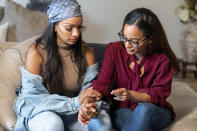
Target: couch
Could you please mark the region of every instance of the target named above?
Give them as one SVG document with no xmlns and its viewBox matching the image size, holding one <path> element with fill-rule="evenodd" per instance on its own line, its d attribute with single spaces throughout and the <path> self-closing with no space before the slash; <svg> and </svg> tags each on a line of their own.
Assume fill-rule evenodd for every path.
<svg viewBox="0 0 197 131">
<path fill-rule="evenodd" d="M 24 65 L 25 59 L 25 55 L 30 45 L 35 39 L 39 37 L 44 28 L 47 24 L 47 20 L 45 14 L 41 13 L 42 12 L 28 10 L 13 2 L 9 0 L 7 0 L 4 10 L 4 16 L 1 17 L 1 11 L 0 14 L 0 74 L 0 91 L 1 89 L 0 96 L 0 131 L 14 130 L 14 128 L 16 121 L 16 115 L 12 108 L 14 100 L 16 96 L 15 91 L 20 83 L 21 79 L 21 74 L 18 66 Z M 168 100 L 174 107 L 177 116 L 173 124 L 163 130 L 165 131 L 197 131 L 197 93 L 189 87 L 189 85 L 183 82 L 177 82 L 173 80 L 172 85 L 172 93 Z M 94 48 L 96 60 L 99 64 L 100 67 L 101 65 L 104 54 L 106 43 L 100 44 L 102 43 L 88 43 Z M 34 28 L 22 28 L 24 32 L 21 32 L 20 26 L 20 19 L 26 26 L 32 22 L 33 27 L 36 25 L 33 25 L 37 22 L 36 26 L 41 30 Z M 9 17 L 13 17 L 13 11 L 16 14 L 14 15 L 20 18 L 14 20 Z M 27 20 L 28 18 L 32 20 L 31 22 Z M 29 29 L 32 31 L 29 34 Z M 30 15 L 26 16 L 26 14 L 27 13 Z M 0 11 L 3 9 L 0 7 Z M 31 15 L 34 18 L 30 18 Z"/>
<path fill-rule="evenodd" d="M 38 36 L 29 39 L 23 42 L 19 42 L 16 44 L 12 46 L 7 48 L 1 55 L 0 53 L 0 90 L 1 88 L 0 97 L 0 131 L 9 130 L 13 130 L 16 120 L 16 116 L 12 108 L 13 103 L 15 96 L 16 96 L 15 91 L 19 84 L 21 79 L 21 74 L 19 70 L 19 66 L 24 65 L 26 51 L 30 45 Z M 174 123 L 166 129 L 163 131 L 196 131 L 197 127 L 196 123 L 197 121 L 197 93 L 189 87 L 189 85 L 183 82 L 179 82 L 173 81 L 172 86 L 172 93 L 168 100 L 171 104 L 173 104 L 175 111 L 177 114 L 177 116 Z M 96 62 L 97 60 L 99 64 L 100 67 L 102 62 L 103 56 L 105 50 L 106 44 L 96 43 L 89 43 L 89 45 L 93 47 L 95 51 Z"/>
</svg>

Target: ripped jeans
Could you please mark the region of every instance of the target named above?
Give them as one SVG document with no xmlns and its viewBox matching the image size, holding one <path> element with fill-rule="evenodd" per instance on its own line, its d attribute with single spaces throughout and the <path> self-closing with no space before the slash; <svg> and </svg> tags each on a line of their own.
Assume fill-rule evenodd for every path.
<svg viewBox="0 0 197 131">
<path fill-rule="evenodd" d="M 77 121 L 78 115 L 79 114 L 75 114 L 68 117 L 69 116 L 60 116 L 53 112 L 48 112 L 50 111 L 40 113 L 30 120 L 29 119 L 28 125 L 29 131 L 110 131 L 112 130 L 112 126 L 111 121 L 109 116 L 105 110 L 101 110 L 97 116 L 96 118 L 91 119 L 90 123 L 86 125 L 82 125 Z"/>
<path fill-rule="evenodd" d="M 153 104 L 149 103 L 139 103 L 137 107 L 133 111 L 128 108 L 121 108 L 114 113 L 112 117 L 113 124 L 115 128 L 119 131 L 159 131 L 164 128 L 168 126 L 172 121 L 171 115 L 170 111 L 166 108 L 157 106 Z"/>
</svg>

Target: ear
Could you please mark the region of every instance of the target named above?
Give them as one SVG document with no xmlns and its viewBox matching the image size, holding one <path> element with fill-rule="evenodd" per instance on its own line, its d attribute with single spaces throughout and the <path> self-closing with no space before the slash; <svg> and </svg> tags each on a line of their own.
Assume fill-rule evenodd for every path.
<svg viewBox="0 0 197 131">
<path fill-rule="evenodd" d="M 55 23 L 54 31 L 57 32 L 58 28 L 59 28 L 57 23 L 56 25 Z"/>
</svg>

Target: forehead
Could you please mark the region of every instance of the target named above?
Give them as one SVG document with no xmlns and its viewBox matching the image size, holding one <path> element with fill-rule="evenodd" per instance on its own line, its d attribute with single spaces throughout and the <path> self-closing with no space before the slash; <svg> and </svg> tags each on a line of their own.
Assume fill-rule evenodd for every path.
<svg viewBox="0 0 197 131">
<path fill-rule="evenodd" d="M 79 25 L 83 23 L 83 21 L 82 17 L 71 17 L 73 18 L 69 18 L 61 21 L 59 23 L 67 25 L 65 24 L 68 24 Z"/>
<path fill-rule="evenodd" d="M 143 31 L 141 31 L 134 23 L 133 25 L 125 24 L 123 32 L 126 37 L 131 38 L 138 38 L 143 36 Z"/>
</svg>

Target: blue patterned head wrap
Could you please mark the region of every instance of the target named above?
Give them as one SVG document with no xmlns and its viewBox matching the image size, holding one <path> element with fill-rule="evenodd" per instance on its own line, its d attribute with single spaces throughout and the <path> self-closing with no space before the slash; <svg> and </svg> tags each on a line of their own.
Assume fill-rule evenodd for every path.
<svg viewBox="0 0 197 131">
<path fill-rule="evenodd" d="M 76 17 L 80 17 L 82 16 L 80 6 L 76 0 L 52 0 L 52 1 L 48 7 L 47 14 L 49 18 L 49 23 L 52 23 L 67 19 L 68 18 Z"/>
</svg>

